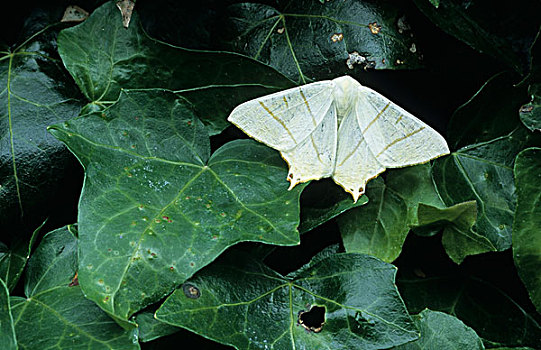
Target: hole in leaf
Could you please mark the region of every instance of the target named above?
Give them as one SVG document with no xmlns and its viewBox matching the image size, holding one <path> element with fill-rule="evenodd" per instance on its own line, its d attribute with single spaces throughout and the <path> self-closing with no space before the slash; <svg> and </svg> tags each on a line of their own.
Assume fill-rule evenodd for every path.
<svg viewBox="0 0 541 350">
<path fill-rule="evenodd" d="M 186 283 L 182 285 L 182 289 L 185 295 L 189 298 L 196 299 L 200 297 L 201 293 L 199 289 L 193 285 L 188 283 Z"/>
<path fill-rule="evenodd" d="M 325 311 L 326 311 L 325 307 L 316 306 L 312 306 L 309 311 L 300 311 L 298 317 L 298 323 L 306 329 L 315 333 L 321 332 L 323 326 L 325 322 Z"/>
</svg>

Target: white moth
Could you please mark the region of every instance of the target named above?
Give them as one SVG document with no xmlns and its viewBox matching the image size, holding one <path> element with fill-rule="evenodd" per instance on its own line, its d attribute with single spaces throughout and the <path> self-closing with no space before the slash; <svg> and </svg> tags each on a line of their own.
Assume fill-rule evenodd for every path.
<svg viewBox="0 0 541 350">
<path fill-rule="evenodd" d="M 355 202 L 364 193 L 367 182 L 388 168 L 403 167 L 427 162 L 432 159 L 450 153 L 445 140 L 440 134 L 405 110 L 371 89 L 362 85 L 348 75 L 333 80 L 317 82 L 279 92 L 251 100 L 236 107 L 227 119 L 253 138 L 279 151 L 289 165 L 288 181 L 291 189 L 298 183 L 330 177 L 352 195 Z"/>
</svg>

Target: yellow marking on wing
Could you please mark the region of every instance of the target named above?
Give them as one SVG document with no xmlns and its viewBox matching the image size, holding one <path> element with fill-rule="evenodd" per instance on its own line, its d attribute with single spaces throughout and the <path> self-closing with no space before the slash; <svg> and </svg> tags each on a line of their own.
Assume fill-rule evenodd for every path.
<svg viewBox="0 0 541 350">
<path fill-rule="evenodd" d="M 363 134 L 376 122 L 389 106 L 391 102 L 389 102 L 377 115 L 367 126 L 362 132 Z"/>
<path fill-rule="evenodd" d="M 357 144 L 351 152 L 345 157 L 341 163 L 336 166 L 342 166 L 347 160 L 348 159 L 353 155 L 362 143 L 364 140 L 364 138 L 361 138 Z"/>
<path fill-rule="evenodd" d="M 319 150 L 318 150 L 314 140 L 313 137 L 313 135 L 310 135 L 310 137 L 312 144 L 313 147 L 316 152 L 318 159 L 319 160 L 321 164 L 325 165 L 322 159 L 321 159 Z"/>
<path fill-rule="evenodd" d="M 402 141 L 426 128 L 424 127 L 422 127 L 412 132 L 401 137 L 396 139 L 383 148 L 376 156 L 376 158 L 380 156 L 381 154 L 387 150 L 392 146 L 398 142 Z"/>
<path fill-rule="evenodd" d="M 310 114 L 311 115 L 314 126 L 317 126 L 317 123 L 313 115 L 307 100 L 302 90 L 300 88 L 299 90 L 300 94 L 303 99 L 304 102 L 306 106 L 308 111 Z"/>
<path fill-rule="evenodd" d="M 263 102 L 259 101 L 260 104 L 267 113 L 280 124 L 284 128 L 295 143 L 296 145 L 297 143 L 292 133 L 291 132 L 284 123 L 284 122 L 273 114 L 267 106 L 265 106 Z"/>
<path fill-rule="evenodd" d="M 285 104 L 286 108 L 288 108 L 288 102 L 285 96 L 283 96 L 283 100 Z"/>
<path fill-rule="evenodd" d="M 397 124 L 403 117 L 403 115 L 399 115 L 401 116 L 396 120 L 395 124 Z"/>
</svg>

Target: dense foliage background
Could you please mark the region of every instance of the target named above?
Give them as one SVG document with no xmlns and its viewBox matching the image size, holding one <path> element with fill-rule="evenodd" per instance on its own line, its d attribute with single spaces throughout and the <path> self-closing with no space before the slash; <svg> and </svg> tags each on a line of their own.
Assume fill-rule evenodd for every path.
<svg viewBox="0 0 541 350">
<path fill-rule="evenodd" d="M 425 349 L 541 348 L 541 138 L 539 43 L 541 3 L 527 0 L 504 4 L 478 0 L 374 0 L 212 1 L 187 2 L 138 0 L 127 29 L 115 1 L 58 1 L 13 3 L 15 9 L 2 12 L 0 54 L 0 349 L 166 349 L 189 343 L 203 348 L 322 349 Z M 356 204 L 332 180 L 313 181 L 287 192 L 287 166 L 276 151 L 254 141 L 226 122 L 231 109 L 244 101 L 301 84 L 346 74 L 383 94 L 444 134 L 453 153 L 425 165 L 389 170 L 369 183 L 366 193 Z M 88 18 L 78 11 L 81 22 L 60 22 L 68 5 L 77 5 L 90 13 Z"/>
</svg>

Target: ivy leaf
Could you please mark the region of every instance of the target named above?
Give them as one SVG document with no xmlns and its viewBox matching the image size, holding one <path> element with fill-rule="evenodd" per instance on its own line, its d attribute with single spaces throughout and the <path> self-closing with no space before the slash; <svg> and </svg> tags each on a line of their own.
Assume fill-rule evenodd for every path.
<svg viewBox="0 0 541 350">
<path fill-rule="evenodd" d="M 153 312 L 145 311 L 138 313 L 135 317 L 135 322 L 137 323 L 138 327 L 139 340 L 142 342 L 149 342 L 156 339 L 178 332 L 180 328 L 172 326 L 163 322 L 157 320 L 154 316 L 155 310 Z"/>
<path fill-rule="evenodd" d="M 517 192 L 517 206 L 513 228 L 513 258 L 519 274 L 527 289 L 531 299 L 537 310 L 541 312 L 541 277 L 540 273 L 541 269 L 541 237 L 539 233 L 539 227 L 541 227 L 541 209 L 540 205 L 541 171 L 541 148 L 530 148 L 523 151 L 517 156 L 514 169 L 515 181 Z"/>
<path fill-rule="evenodd" d="M 431 276 L 426 278 L 412 277 L 402 277 L 397 280 L 399 291 L 407 306 L 410 313 L 418 313 L 427 308 L 447 313 L 458 318 L 468 326 L 476 330 L 479 336 L 501 346 L 529 346 L 536 347 L 541 339 L 541 327 L 534 315 L 521 308 L 518 302 L 512 299 L 504 292 L 493 285 L 475 277 L 455 275 Z"/>
<path fill-rule="evenodd" d="M 85 183 L 79 207 L 80 261 L 79 281 L 86 295 L 111 314 L 125 320 L 133 313 L 161 299 L 174 288 L 217 257 L 222 251 L 240 241 L 253 241 L 281 245 L 294 245 L 300 243 L 297 228 L 299 221 L 299 197 L 303 187 L 288 192 L 287 170 L 278 153 L 252 140 L 238 140 L 225 144 L 210 157 L 210 142 L 205 127 L 195 116 L 190 104 L 167 91 L 159 90 L 124 91 L 118 102 L 102 113 L 97 112 L 51 128 L 51 132 L 68 146 L 85 167 Z"/>
<path fill-rule="evenodd" d="M 447 139 L 452 148 L 456 149 L 473 144 L 484 142 L 509 134 L 520 124 L 518 117 L 518 112 L 523 101 L 526 95 L 526 88 L 521 86 L 515 87 L 515 78 L 511 73 L 503 73 L 499 73 L 490 78 L 469 100 L 455 111 L 449 123 Z"/>
<path fill-rule="evenodd" d="M 24 223 L 33 228 L 40 224 L 46 216 L 54 215 L 50 202 L 58 197 L 58 193 L 63 193 L 61 189 L 72 189 L 71 182 L 66 175 L 75 162 L 64 146 L 45 131 L 47 126 L 76 116 L 80 108 L 76 88 L 63 68 L 56 52 L 54 26 L 48 26 L 31 15 L 28 20 L 37 22 L 39 28 L 28 39 L 17 46 L 0 52 L 0 131 L 0 224 L 5 227 L 10 223 L 17 222 L 24 218 Z M 39 13 L 42 18 L 46 15 Z"/>
<path fill-rule="evenodd" d="M 11 309 L 10 302 L 9 290 L 6 285 L 2 279 L 0 279 L 0 348 L 7 350 L 14 350 L 18 349 L 14 325 Z"/>
<path fill-rule="evenodd" d="M 15 321 L 15 329 L 19 346 L 26 349 L 73 349 L 77 348 L 94 349 L 140 349 L 132 333 L 121 328 L 91 301 L 85 298 L 79 287 L 71 283 L 76 274 L 77 266 L 77 240 L 73 233 L 73 227 L 64 227 L 47 234 L 29 261 L 26 276 L 25 293 L 27 298 L 11 297 L 13 317 Z"/>
<path fill-rule="evenodd" d="M 418 333 L 405 309 L 394 285 L 395 267 L 370 256 L 346 253 L 316 257 L 307 265 L 285 278 L 259 262 L 238 254 L 230 254 L 201 271 L 172 294 L 156 312 L 157 319 L 189 330 L 219 342 L 231 345 L 238 349 L 256 348 L 283 349 L 301 348 L 310 349 L 386 349 L 418 338 Z"/>
<path fill-rule="evenodd" d="M 471 200 L 476 200 L 478 207 L 478 218 L 474 229 L 478 234 L 487 238 L 498 251 L 505 250 L 511 246 L 511 237 L 512 225 L 515 208 L 515 189 L 513 183 L 513 172 L 512 168 L 515 156 L 530 141 L 527 132 L 524 128 L 518 128 L 509 134 L 484 142 L 465 147 L 440 160 L 436 160 L 433 170 L 435 183 L 442 198 L 446 205 L 451 205 Z"/>
<path fill-rule="evenodd" d="M 529 49 L 539 29 L 539 21 L 536 14 L 541 10 L 540 3 L 526 0 L 495 6 L 490 2 L 475 0 L 465 2 L 456 0 L 442 1 L 437 8 L 427 0 L 413 0 L 418 8 L 436 25 L 449 34 L 464 42 L 479 52 L 488 54 L 520 73 L 524 73 L 529 63 Z"/>
<path fill-rule="evenodd" d="M 419 340 L 393 348 L 396 350 L 437 349 L 442 350 L 458 350 L 462 349 L 475 350 L 484 350 L 485 348 L 481 340 L 473 329 L 467 326 L 457 318 L 442 312 L 425 309 L 420 313 L 412 317 L 421 334 L 421 338 Z"/>
<path fill-rule="evenodd" d="M 310 0 L 291 1 L 282 11 L 268 5 L 251 3 L 236 4 L 229 7 L 228 21 L 225 27 L 229 28 L 228 39 L 233 50 L 254 58 L 273 67 L 298 83 L 305 83 L 311 80 L 333 77 L 350 72 L 353 67 L 383 69 L 411 69 L 420 67 L 419 51 L 412 38 L 409 25 L 402 13 L 395 4 L 383 1 L 371 2 L 356 0 L 344 2 L 336 1 L 321 3 Z"/>
<path fill-rule="evenodd" d="M 418 235 L 432 235 L 444 227 L 442 239 L 443 244 L 448 254 L 455 262 L 460 263 L 465 256 L 495 250 L 491 243 L 486 238 L 475 233 L 471 229 L 476 219 L 477 210 L 475 201 L 460 203 L 449 207 L 441 200 L 432 180 L 432 172 L 430 164 L 426 164 L 400 169 L 394 169 L 388 173 L 385 181 L 379 177 L 368 184 L 367 191 L 370 201 L 366 206 L 353 209 L 337 218 L 345 249 L 349 252 L 359 252 L 373 255 L 387 262 L 393 261 L 400 255 L 405 238 L 412 227 Z"/>
<path fill-rule="evenodd" d="M 30 256 L 31 250 L 38 236 L 41 229 L 45 223 L 44 221 L 33 233 L 29 239 L 16 239 L 12 248 L 9 248 L 0 242 L 0 280 L 3 280 L 10 291 L 14 289 L 21 276 L 26 265 L 27 261 Z"/>
<path fill-rule="evenodd" d="M 113 2 L 109 1 L 94 11 L 86 21 L 74 27 L 63 30 L 58 36 L 58 50 L 66 67 L 87 99 L 93 103 L 99 105 L 116 100 L 122 88 L 163 88 L 175 90 L 193 103 L 200 118 L 209 125 L 210 134 L 217 134 L 230 125 L 226 120 L 230 111 L 238 104 L 250 99 L 292 86 L 292 82 L 271 68 L 246 57 L 233 53 L 189 50 L 165 44 L 148 37 L 141 27 L 137 14 L 133 13 L 129 28 L 123 28 L 121 20 L 121 15 Z"/>
</svg>

